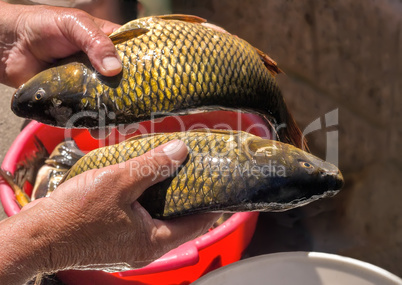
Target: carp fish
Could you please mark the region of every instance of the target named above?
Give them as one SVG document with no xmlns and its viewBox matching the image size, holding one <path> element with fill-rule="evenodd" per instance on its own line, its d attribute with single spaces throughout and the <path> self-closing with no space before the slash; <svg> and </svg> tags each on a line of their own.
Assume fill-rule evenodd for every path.
<svg viewBox="0 0 402 285">
<path fill-rule="evenodd" d="M 13 174 L 6 170 L 0 168 L 0 182 L 2 180 L 7 183 L 14 192 L 17 203 L 21 208 L 30 202 L 41 197 L 49 196 L 51 192 L 55 190 L 58 185 L 68 171 L 84 154 L 78 147 L 74 140 L 67 140 L 57 145 L 50 155 L 50 156 L 40 140 L 35 137 L 35 143 L 37 150 L 33 155 L 29 157 L 19 165 Z M 24 186 L 26 182 L 33 185 L 31 196 L 28 196 L 24 190 Z"/>
<path fill-rule="evenodd" d="M 178 171 L 169 178 L 147 189 L 138 200 L 143 207 L 155 218 L 164 219 L 190 214 L 210 211 L 221 212 L 254 211 L 282 211 L 301 206 L 318 199 L 335 195 L 343 185 L 343 178 L 338 168 L 294 146 L 273 140 L 269 140 L 244 132 L 216 130 L 193 130 L 195 131 L 142 135 L 136 136 L 118 144 L 96 149 L 83 156 L 68 172 L 61 183 L 90 169 L 96 169 L 129 160 L 173 139 L 180 139 L 186 144 L 189 150 L 189 156 Z M 141 171 L 135 164 L 130 171 Z"/>
<path fill-rule="evenodd" d="M 142 18 L 129 22 L 109 36 L 115 45 L 123 65 L 122 73 L 113 77 L 103 77 L 94 70 L 85 54 L 81 53 L 61 61 L 55 66 L 41 72 L 20 87 L 15 93 L 12 100 L 12 109 L 16 115 L 36 120 L 46 124 L 66 128 L 100 128 L 114 126 L 120 124 L 128 124 L 174 114 L 181 115 L 193 112 L 204 112 L 212 110 L 241 110 L 259 113 L 269 120 L 274 129 L 279 129 L 277 133 L 279 140 L 301 147 L 304 143 L 301 132 L 290 114 L 274 77 L 280 70 L 275 62 L 270 57 L 254 47 L 244 40 L 210 24 L 200 17 L 187 15 L 168 15 Z"/>
<path fill-rule="evenodd" d="M 50 193 L 54 191 L 70 168 L 85 154 L 79 149 L 74 140 L 66 140 L 56 146 L 50 155 L 45 161 L 44 165 L 40 168 L 37 174 L 34 186 L 32 192 L 31 196 L 31 200 L 33 200 L 50 195 Z"/>
</svg>

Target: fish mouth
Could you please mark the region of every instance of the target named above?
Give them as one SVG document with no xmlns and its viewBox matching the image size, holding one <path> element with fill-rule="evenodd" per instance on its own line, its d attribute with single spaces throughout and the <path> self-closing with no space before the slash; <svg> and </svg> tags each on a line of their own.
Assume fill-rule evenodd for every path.
<svg viewBox="0 0 402 285">
<path fill-rule="evenodd" d="M 15 91 L 12 97 L 11 104 L 11 109 L 18 117 L 19 112 L 18 103 L 18 99 L 20 96 L 20 91 L 24 86 L 24 84 L 23 84 Z"/>
<path fill-rule="evenodd" d="M 57 122 L 50 116 L 46 116 L 46 112 L 42 107 L 38 106 L 31 102 L 24 100 L 20 92 L 23 87 L 22 85 L 14 94 L 11 101 L 11 109 L 16 116 L 28 119 L 36 120 L 46 124 L 54 126 Z"/>
<path fill-rule="evenodd" d="M 344 179 L 342 174 L 337 168 L 336 170 L 328 171 L 323 171 L 321 175 L 321 180 L 323 181 L 327 181 L 327 185 L 328 191 L 337 191 L 343 188 L 344 184 Z M 335 166 L 332 167 L 336 168 Z"/>
<path fill-rule="evenodd" d="M 321 179 L 322 181 L 326 181 L 328 189 L 329 190 L 340 190 L 344 185 L 344 179 L 342 174 L 338 168 L 338 167 L 331 163 L 323 160 L 322 161 L 313 155 L 309 153 L 304 153 L 303 155 L 311 162 L 319 168 L 318 174 L 319 172 L 321 175 Z"/>
<path fill-rule="evenodd" d="M 314 175 L 310 177 L 312 179 L 305 180 L 305 183 L 298 182 L 297 177 L 295 182 L 284 187 L 280 187 L 271 191 L 271 193 L 267 193 L 259 197 L 259 202 L 273 204 L 277 203 L 280 209 L 287 209 L 287 207 L 299 207 L 319 199 L 334 196 L 339 192 L 344 185 L 344 180 L 340 170 L 325 172 L 318 175 Z M 269 199 L 270 195 L 274 195 L 275 199 Z"/>
<path fill-rule="evenodd" d="M 32 105 L 30 103 L 22 102 L 24 101 L 22 98 L 21 91 L 24 87 L 24 85 L 21 85 L 15 92 L 12 97 L 11 104 L 11 109 L 16 116 L 23 117 L 29 117 L 31 114 Z"/>
<path fill-rule="evenodd" d="M 17 116 L 30 118 L 33 112 L 34 114 L 35 108 L 38 107 L 34 105 L 36 105 L 32 100 L 32 95 L 35 92 L 37 85 L 32 86 L 28 84 L 22 84 L 14 93 L 12 97 L 11 104 L 11 109 L 14 113 Z"/>
<path fill-rule="evenodd" d="M 331 190 L 339 190 L 343 188 L 344 184 L 344 180 L 343 176 L 340 171 L 337 171 L 337 172 L 333 174 L 334 179 L 333 186 Z"/>
</svg>

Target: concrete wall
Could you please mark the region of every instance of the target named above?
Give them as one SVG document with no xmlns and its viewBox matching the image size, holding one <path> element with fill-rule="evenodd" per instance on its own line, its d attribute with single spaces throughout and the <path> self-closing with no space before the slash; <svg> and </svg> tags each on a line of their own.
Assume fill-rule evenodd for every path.
<svg viewBox="0 0 402 285">
<path fill-rule="evenodd" d="M 323 1 L 307 0 L 302 1 L 266 0 L 233 1 L 229 0 L 211 0 L 205 1 L 173 0 L 173 12 L 198 15 L 245 39 L 271 56 L 287 74 L 278 76 L 278 80 L 288 104 L 300 126 L 304 128 L 318 118 L 322 118 L 323 126 L 326 113 L 339 108 L 339 125 L 327 129 L 339 132 L 339 163 L 347 183 L 342 193 L 330 200 L 314 203 L 303 209 L 280 214 L 261 214 L 259 230 L 266 234 L 255 239 L 248 254 L 286 250 L 314 250 L 339 253 L 371 262 L 402 276 L 402 171 L 402 161 L 400 141 L 402 137 L 402 82 L 401 78 L 402 60 L 402 1 L 327 0 Z M 322 157 L 326 155 L 326 129 L 308 135 L 312 152 Z"/>
</svg>

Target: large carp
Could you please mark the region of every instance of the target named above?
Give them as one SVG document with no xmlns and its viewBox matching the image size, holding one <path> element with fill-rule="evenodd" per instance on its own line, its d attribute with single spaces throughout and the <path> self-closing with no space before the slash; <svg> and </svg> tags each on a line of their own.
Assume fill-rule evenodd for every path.
<svg viewBox="0 0 402 285">
<path fill-rule="evenodd" d="M 280 140 L 301 147 L 303 142 L 301 133 L 288 110 L 274 77 L 280 70 L 272 59 L 245 41 L 219 28 L 212 28 L 200 17 L 183 15 L 168 15 L 143 18 L 129 22 L 109 36 L 114 43 L 123 63 L 123 70 L 119 75 L 112 77 L 100 76 L 90 64 L 85 54 L 77 54 L 38 74 L 20 87 L 13 96 L 12 109 L 16 115 L 32 119 L 55 126 L 70 128 L 97 128 L 119 124 L 128 124 L 160 116 L 220 109 L 228 110 L 239 109 L 257 112 L 267 117 L 276 129 L 279 125 L 278 136 Z"/>
<path fill-rule="evenodd" d="M 180 139 L 188 146 L 189 156 L 177 173 L 164 181 L 153 186 L 145 191 L 138 201 L 154 217 L 163 219 L 195 213 L 214 211 L 222 212 L 229 211 L 282 211 L 303 205 L 318 199 L 335 195 L 343 185 L 343 178 L 337 167 L 291 145 L 272 140 L 268 140 L 245 132 L 240 132 L 211 130 L 207 132 L 203 130 L 158 134 L 142 135 L 134 137 L 118 144 L 93 150 L 80 159 L 68 172 L 61 183 L 88 170 L 101 168 L 112 164 L 116 164 L 138 156 L 162 144 L 175 139 Z M 138 164 L 132 164 L 130 171 L 141 173 L 143 169 Z"/>
</svg>

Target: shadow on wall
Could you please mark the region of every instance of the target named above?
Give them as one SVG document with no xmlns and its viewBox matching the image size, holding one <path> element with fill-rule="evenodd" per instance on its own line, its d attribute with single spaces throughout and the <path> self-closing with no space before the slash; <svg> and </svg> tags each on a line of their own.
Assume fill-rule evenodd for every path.
<svg viewBox="0 0 402 285">
<path fill-rule="evenodd" d="M 251 255 L 271 252 L 295 250 L 314 250 L 342 254 L 370 262 L 402 276 L 402 213 L 400 203 L 402 199 L 402 159 L 399 142 L 402 138 L 402 83 L 401 79 L 402 57 L 402 1 L 365 1 L 361 0 L 323 1 L 276 1 L 254 0 L 248 1 L 210 0 L 204 1 L 172 0 L 173 13 L 194 14 L 203 17 L 237 35 L 270 55 L 286 73 L 277 77 L 289 107 L 302 129 L 318 120 L 321 127 L 307 136 L 312 152 L 321 157 L 326 157 L 328 143 L 338 146 L 339 166 L 345 177 L 346 186 L 342 192 L 330 200 L 316 202 L 302 208 L 282 213 L 265 213 L 260 215 L 257 233 L 247 253 Z M 326 114 L 338 110 L 338 123 L 330 126 L 326 123 Z"/>
</svg>

